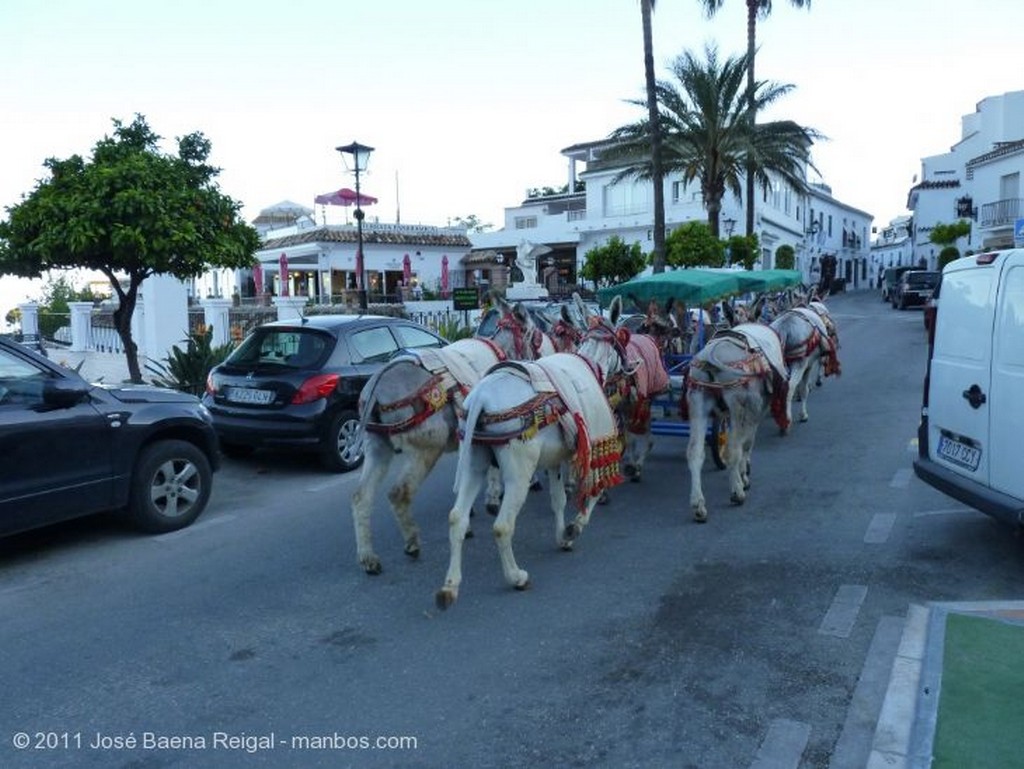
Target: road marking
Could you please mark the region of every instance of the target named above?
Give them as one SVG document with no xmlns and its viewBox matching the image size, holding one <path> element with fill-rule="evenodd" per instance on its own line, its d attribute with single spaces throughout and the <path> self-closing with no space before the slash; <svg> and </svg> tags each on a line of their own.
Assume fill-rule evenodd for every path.
<svg viewBox="0 0 1024 769">
<path fill-rule="evenodd" d="M 166 541 L 181 538 L 197 531 L 201 531 L 211 527 L 235 520 L 236 516 L 232 514 L 224 514 L 210 518 L 203 518 L 198 522 L 177 531 L 170 532 L 152 537 L 150 541 Z"/>
<path fill-rule="evenodd" d="M 902 468 L 895 473 L 890 483 L 890 487 L 895 488 L 907 488 L 912 476 L 912 470 L 909 468 Z"/>
<path fill-rule="evenodd" d="M 770 724 L 768 732 L 760 746 L 750 769 L 795 769 L 799 766 L 801 758 L 810 736 L 811 728 L 809 724 L 785 719 L 775 719 Z"/>
<path fill-rule="evenodd" d="M 818 630 L 822 634 L 843 638 L 849 637 L 867 593 L 867 587 L 862 585 L 841 585 L 838 589 L 835 597 Z"/>
<path fill-rule="evenodd" d="M 864 542 L 868 544 L 884 544 L 888 539 L 890 535 L 896 519 L 896 515 L 892 513 L 878 513 L 872 518 L 864 538 Z"/>
<path fill-rule="evenodd" d="M 968 514 L 975 513 L 976 511 L 970 508 L 951 508 L 949 509 L 943 509 L 917 512 L 912 515 L 915 517 L 923 517 L 945 515 Z M 984 520 L 983 518 L 979 517 L 980 519 Z"/>
</svg>

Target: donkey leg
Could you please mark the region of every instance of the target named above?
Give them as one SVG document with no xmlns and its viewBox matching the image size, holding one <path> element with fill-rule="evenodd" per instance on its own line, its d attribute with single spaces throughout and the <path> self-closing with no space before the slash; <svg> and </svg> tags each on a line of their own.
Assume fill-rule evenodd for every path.
<svg viewBox="0 0 1024 769">
<path fill-rule="evenodd" d="M 553 511 L 556 544 L 563 550 L 572 550 L 572 541 L 566 537 L 565 518 L 564 514 L 567 500 L 567 495 L 560 465 L 547 469 L 547 473 L 550 503 Z"/>
<path fill-rule="evenodd" d="M 487 473 L 487 481 L 485 499 L 485 508 L 488 513 L 493 516 L 497 515 L 501 502 L 503 491 L 500 474 L 495 466 L 489 466 Z"/>
<path fill-rule="evenodd" d="M 701 475 L 704 461 L 705 445 L 705 436 L 708 425 L 708 414 L 710 407 L 704 394 L 698 391 L 691 391 L 687 395 L 690 424 L 690 431 L 686 454 L 691 481 L 690 506 L 696 521 L 704 523 L 707 519 L 707 510 L 703 493 Z"/>
<path fill-rule="evenodd" d="M 584 529 L 591 519 L 591 514 L 601 498 L 598 497 L 592 497 L 584 502 L 584 509 L 576 515 L 573 521 L 565 530 L 565 535 L 568 541 L 569 547 L 562 549 L 570 549 L 574 543 L 574 540 L 580 536 Z"/>
<path fill-rule="evenodd" d="M 817 366 L 816 361 L 808 361 L 806 365 L 798 386 L 798 395 L 800 403 L 800 411 L 798 418 L 800 422 L 807 422 L 809 418 L 807 407 L 807 402 L 814 371 Z"/>
<path fill-rule="evenodd" d="M 400 459 L 402 466 L 398 481 L 390 490 L 388 496 L 404 542 L 404 553 L 413 558 L 418 558 L 420 551 L 420 531 L 411 513 L 412 500 L 415 493 L 437 462 L 444 450 L 444 445 L 425 445 L 419 444 L 415 447 L 406 443 Z"/>
<path fill-rule="evenodd" d="M 375 575 L 381 573 L 383 566 L 373 548 L 372 539 L 371 515 L 373 502 L 390 465 L 394 453 L 387 438 L 368 433 L 364 436 L 365 454 L 359 483 L 351 501 L 351 508 L 355 532 L 358 562 L 367 574 Z"/>
<path fill-rule="evenodd" d="M 515 559 L 512 545 L 517 517 L 527 497 L 530 478 L 537 465 L 535 451 L 529 451 L 531 447 L 525 443 L 514 443 L 497 450 L 505 489 L 501 507 L 492 528 L 506 582 L 518 590 L 523 590 L 529 588 L 529 576 L 527 571 L 520 569 Z"/>
<path fill-rule="evenodd" d="M 441 609 L 447 609 L 457 600 L 462 578 L 462 548 L 469 526 L 469 520 L 472 504 L 485 482 L 486 468 L 489 464 L 489 451 L 479 450 L 474 447 L 470 472 L 463 478 L 457 491 L 455 503 L 449 514 L 449 533 L 450 561 L 444 584 L 436 593 L 435 598 L 436 605 Z"/>
</svg>

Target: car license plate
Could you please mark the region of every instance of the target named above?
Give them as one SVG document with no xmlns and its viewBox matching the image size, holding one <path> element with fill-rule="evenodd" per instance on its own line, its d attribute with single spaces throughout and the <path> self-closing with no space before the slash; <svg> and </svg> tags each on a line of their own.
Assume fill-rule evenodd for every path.
<svg viewBox="0 0 1024 769">
<path fill-rule="evenodd" d="M 235 403 L 265 405 L 273 402 L 275 395 L 274 391 L 249 388 L 232 387 L 227 390 L 226 397 L 228 401 Z"/>
<path fill-rule="evenodd" d="M 980 464 L 981 450 L 946 435 L 941 435 L 938 444 L 938 455 L 950 462 L 959 466 L 967 468 L 973 472 L 977 470 Z"/>
</svg>

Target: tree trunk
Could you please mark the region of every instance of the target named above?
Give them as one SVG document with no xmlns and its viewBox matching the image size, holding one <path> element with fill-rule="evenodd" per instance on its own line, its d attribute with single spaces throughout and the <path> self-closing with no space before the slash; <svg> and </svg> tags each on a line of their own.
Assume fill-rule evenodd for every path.
<svg viewBox="0 0 1024 769">
<path fill-rule="evenodd" d="M 641 0 L 643 31 L 644 63 L 650 130 L 651 160 L 651 175 L 654 192 L 653 204 L 654 208 L 653 236 L 654 246 L 652 257 L 653 273 L 661 273 L 665 269 L 665 215 L 663 174 L 661 144 L 661 133 L 653 57 L 653 39 L 651 18 L 654 0 Z"/>
<path fill-rule="evenodd" d="M 756 123 L 754 86 L 755 82 L 756 26 L 756 17 L 758 9 L 758 0 L 746 0 L 747 10 L 747 43 L 748 65 L 747 75 L 748 97 L 748 107 L 750 120 Z M 746 195 L 747 204 L 745 214 L 746 236 L 754 235 L 755 190 L 755 168 L 752 162 L 747 162 Z"/>
<path fill-rule="evenodd" d="M 124 348 L 131 382 L 140 385 L 143 381 L 138 359 L 138 348 L 132 337 L 131 328 L 131 322 L 136 306 L 139 286 L 132 277 L 127 293 L 114 283 L 119 300 L 119 305 L 113 314 L 114 324 Z"/>
</svg>

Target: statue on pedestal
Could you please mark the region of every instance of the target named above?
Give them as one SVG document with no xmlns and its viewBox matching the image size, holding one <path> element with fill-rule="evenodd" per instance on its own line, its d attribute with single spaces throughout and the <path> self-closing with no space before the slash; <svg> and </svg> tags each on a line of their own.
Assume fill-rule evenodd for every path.
<svg viewBox="0 0 1024 769">
<path fill-rule="evenodd" d="M 506 292 L 506 297 L 511 300 L 546 298 L 549 292 L 543 285 L 537 282 L 538 266 L 540 257 L 551 252 L 551 248 L 543 244 L 539 244 L 526 240 L 522 240 L 517 248 L 516 264 L 510 273 L 510 284 Z M 522 280 L 516 280 L 520 277 L 515 274 L 515 267 L 522 274 Z"/>
</svg>

